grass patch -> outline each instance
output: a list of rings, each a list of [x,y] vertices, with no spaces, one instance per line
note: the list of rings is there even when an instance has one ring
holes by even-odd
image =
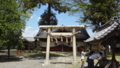
[[[113,57],[110,55],[106,55],[106,59],[107,58]]]
[[[34,55],[38,53],[36,53],[23,53],[20,55]]]
[[[120,60],[120,56],[115,56],[117,57],[115,58]]]
[[[108,59],[112,59],[112,55],[106,55],[107,60]],[[120,60],[120,56],[116,54],[115,58],[117,59],[115,60]]]
[[[21,55],[19,52],[18,55],[28,56],[29,55],[34,55],[38,53],[23,53],[22,51]]]
[[[80,67],[73,66],[71,67],[69,68],[78,68]]]

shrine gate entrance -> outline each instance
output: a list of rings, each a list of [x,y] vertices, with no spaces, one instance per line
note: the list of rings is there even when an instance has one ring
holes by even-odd
[[[77,63],[76,58],[76,39],[75,34],[80,33],[80,31],[76,32],[76,29],[82,29],[85,27],[82,25],[71,26],[67,26],[61,25],[63,26],[51,25],[42,25],[41,24],[40,29],[46,29],[47,31],[47,41],[46,52],[46,56],[44,64],[46,65],[50,64],[49,56],[51,55],[49,55],[50,51],[50,36],[57,37],[61,37],[61,41],[62,41],[62,37],[67,37],[65,38],[70,37],[71,37],[71,41],[74,43],[72,43],[73,47],[73,59],[72,64],[75,65]],[[59,32],[53,33],[50,31],[53,29],[64,29],[62,30],[67,29],[72,29],[72,32],[70,32],[64,33],[66,32],[58,33]],[[59,42],[59,40],[58,42],[56,38],[56,43]]]

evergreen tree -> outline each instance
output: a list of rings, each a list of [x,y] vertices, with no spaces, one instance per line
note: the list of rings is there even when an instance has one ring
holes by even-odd
[[[39,20],[38,25],[57,25],[57,20],[55,15],[52,11],[51,9],[55,9],[53,10],[58,11],[58,13],[64,12],[68,11],[68,8],[65,6],[60,5],[63,3],[59,0],[57,1],[55,0],[50,0],[43,2],[46,4],[47,2],[48,6],[48,9],[42,14],[44,15],[41,15],[42,20],[41,18],[40,21]]]
[[[57,25],[57,20],[55,14],[51,11],[51,13],[50,14],[48,14],[48,10],[45,10],[45,12],[41,16],[42,19],[39,20],[38,25]],[[51,17],[49,18],[49,16]],[[49,21],[51,22],[49,23]],[[50,19],[50,20],[49,20]]]
[[[22,32],[24,28],[25,24],[25,20],[28,16],[29,15],[24,13],[20,10],[22,9],[18,7],[19,5],[16,0],[0,0],[0,46],[1,44],[4,48],[4,46],[8,48],[8,58],[10,58],[10,48],[13,46],[22,45],[22,39],[21,41],[22,37]]]

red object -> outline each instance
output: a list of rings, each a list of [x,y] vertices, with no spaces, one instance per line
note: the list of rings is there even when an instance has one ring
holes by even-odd
[[[22,51],[20,51],[20,54],[22,54]]]
[[[80,46],[79,49],[82,50],[83,48],[83,46]]]
[[[50,51],[61,51],[63,48],[63,51],[73,51],[73,48],[71,47],[65,46],[61,47],[63,46],[57,46],[53,47],[50,47]],[[77,46],[78,51],[83,51],[81,50],[85,47],[82,46],[79,46],[78,48]],[[46,47],[41,47],[42,51],[46,51]]]
[[[17,50],[16,55],[18,55],[18,51]]]
[[[26,53],[26,50],[24,50],[24,53]]]

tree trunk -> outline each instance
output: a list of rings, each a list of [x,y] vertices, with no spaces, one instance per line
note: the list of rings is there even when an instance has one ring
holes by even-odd
[[[51,7],[51,3],[48,3],[48,25],[50,25],[50,19]]]
[[[8,58],[10,61],[10,46],[8,44]]]

